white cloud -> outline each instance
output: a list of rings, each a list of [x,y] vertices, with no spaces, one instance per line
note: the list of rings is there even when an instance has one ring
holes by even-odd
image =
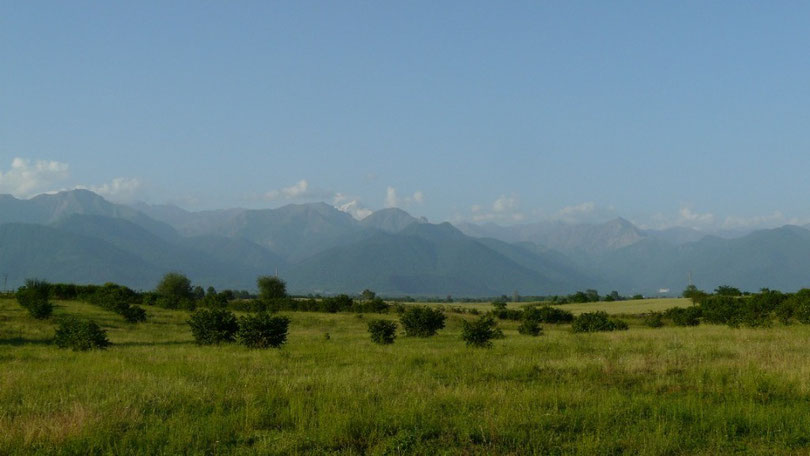
[[[69,176],[69,168],[67,164],[55,161],[38,160],[34,161],[17,157],[12,160],[11,168],[5,172],[0,171],[0,193],[9,193],[17,197],[27,197],[54,189]]]
[[[519,202],[516,196],[502,195],[494,201],[490,207],[490,210],[486,210],[482,205],[476,204],[471,207],[472,216],[472,220],[476,222],[484,222],[489,221],[496,222],[519,222],[525,220],[525,214],[519,210]]]
[[[356,200],[352,200],[335,207],[340,210],[344,212],[348,213],[358,220],[361,220],[366,217],[372,214],[373,211],[365,207],[360,203]]]
[[[108,199],[120,201],[132,201],[138,192],[142,187],[141,181],[136,178],[118,177],[107,183],[97,186],[76,186],[75,188],[90,190]]]
[[[272,201],[275,200],[286,200],[302,198],[311,196],[308,191],[309,187],[308,180],[302,179],[292,186],[270,191],[264,194],[264,199]]]
[[[407,207],[413,204],[422,204],[424,201],[424,195],[422,191],[416,191],[413,195],[400,198],[397,193],[396,188],[389,186],[386,191],[385,203],[385,207],[389,208],[396,207]]]

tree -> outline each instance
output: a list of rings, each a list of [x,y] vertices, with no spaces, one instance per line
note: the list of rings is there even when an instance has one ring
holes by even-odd
[[[462,338],[468,346],[483,348],[488,348],[492,346],[491,340],[503,336],[502,331],[497,328],[497,324],[491,315],[483,315],[478,319],[471,323],[466,320],[462,322]]]
[[[371,335],[371,339],[374,343],[381,344],[392,344],[396,336],[397,323],[389,320],[377,319],[378,320],[373,320],[368,323],[368,331]]]
[[[444,327],[446,317],[441,311],[425,306],[414,306],[406,310],[401,317],[400,321],[404,329],[407,336],[428,337],[435,335],[436,331]]]
[[[50,294],[50,284],[46,281],[34,279],[27,279],[24,286],[17,291],[16,296],[18,303],[27,310],[35,319],[45,319],[49,318],[53,310],[53,306],[49,300]]]
[[[155,290],[156,294],[161,298],[159,305],[170,308],[178,308],[189,307],[188,303],[192,302],[192,289],[190,280],[185,275],[175,272],[171,272],[164,275]]]
[[[366,289],[362,291],[361,296],[361,300],[366,301],[371,301],[375,299],[376,297],[376,293],[368,289]]]
[[[287,297],[286,287],[286,283],[280,278],[273,276],[260,276],[257,280],[257,284],[259,291],[259,299],[266,302]]]
[[[287,338],[288,329],[290,321],[289,318],[282,316],[274,316],[263,312],[258,314],[246,316],[239,319],[239,328],[237,332],[237,337],[240,343],[250,348],[277,348],[284,344]]]
[[[742,292],[737,288],[726,285],[720,285],[715,290],[715,294],[721,296],[741,296]]]
[[[682,297],[690,299],[694,304],[700,303],[699,302],[708,295],[705,292],[700,290],[694,285],[689,285],[682,293]]]

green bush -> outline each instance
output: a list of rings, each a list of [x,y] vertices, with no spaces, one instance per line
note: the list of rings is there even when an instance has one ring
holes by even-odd
[[[663,314],[660,312],[650,312],[642,315],[642,320],[645,325],[649,327],[656,328],[662,327],[664,325],[663,320]]]
[[[542,328],[540,325],[538,320],[530,319],[524,319],[521,323],[518,328],[518,332],[523,335],[538,336],[542,333]]]
[[[575,318],[572,325],[573,332],[592,332],[605,331],[624,330],[628,329],[628,325],[624,321],[610,317],[605,311],[598,311],[596,312],[584,313]]]
[[[378,344],[392,344],[396,336],[397,323],[389,320],[376,319],[368,322],[368,332],[370,333],[372,341]]]
[[[700,300],[700,306],[704,322],[719,324],[727,324],[733,327],[739,326],[742,320],[742,312],[741,299],[733,296],[721,295],[707,296]]]
[[[701,307],[697,306],[691,306],[683,308],[679,307],[674,307],[666,310],[664,314],[669,318],[671,318],[673,322],[676,326],[695,326],[699,325],[702,312]]]
[[[128,306],[120,312],[120,313],[128,323],[137,323],[146,321],[146,312],[142,307],[138,306]]]
[[[16,294],[16,298],[19,304],[28,311],[30,315],[37,319],[46,319],[51,316],[53,309],[53,304],[49,301],[50,291],[50,285],[45,281],[34,279],[27,279],[25,285],[18,290]]]
[[[441,311],[432,309],[427,306],[415,306],[407,309],[399,319],[404,329],[406,336],[425,337],[433,336],[440,329],[444,328],[446,316]]]
[[[574,320],[574,315],[570,312],[547,305],[537,307],[529,307],[524,310],[524,318],[535,320],[542,323],[556,324],[557,323],[569,323]]]
[[[75,351],[85,351],[93,349],[104,349],[110,345],[106,332],[93,321],[80,319],[72,316],[62,319],[56,331],[55,338],[55,342],[59,348],[70,348]]]
[[[503,337],[502,331],[497,328],[497,324],[491,315],[484,315],[471,323],[466,320],[462,322],[462,338],[466,343],[467,346],[487,348],[492,346],[492,339]]]
[[[277,348],[286,342],[290,320],[286,317],[282,316],[273,316],[267,313],[260,313],[239,318],[237,337],[240,343],[250,348]]]
[[[192,334],[197,344],[202,345],[207,345],[233,341],[239,328],[238,320],[233,313],[227,310],[221,309],[200,309],[193,314],[188,322],[191,328]]]

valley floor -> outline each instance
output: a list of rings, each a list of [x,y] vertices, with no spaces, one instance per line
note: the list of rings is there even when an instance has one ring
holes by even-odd
[[[0,299],[0,454],[597,454],[810,454],[810,325],[776,326],[766,329],[732,329],[722,326],[645,328],[631,315],[629,331],[597,334],[572,334],[569,325],[545,325],[542,337],[519,336],[516,322],[499,322],[507,337],[495,341],[493,349],[468,349],[460,339],[461,320],[472,316],[448,313],[448,326],[432,339],[398,338],[392,346],[378,346],[370,342],[365,324],[376,315],[292,313],[289,342],[280,350],[250,350],[238,345],[200,347],[193,344],[185,313],[148,307],[149,322],[131,327],[117,315],[80,302],[58,302],[54,317],[68,313],[89,316],[105,327],[114,346],[104,351],[82,353],[60,350],[51,344],[55,323],[34,321],[14,301]],[[628,302],[590,306],[629,306]]]

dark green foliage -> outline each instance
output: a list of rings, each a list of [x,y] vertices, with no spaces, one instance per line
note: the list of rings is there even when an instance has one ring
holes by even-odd
[[[492,302],[492,307],[493,305],[494,309],[499,311],[501,310],[505,310],[507,306],[507,304],[505,300],[503,301],[500,300]]]
[[[609,317],[607,313],[603,311],[584,313],[575,318],[572,325],[573,332],[593,332],[604,331],[625,330],[628,328],[627,323],[621,320]]]
[[[698,303],[708,294],[703,291],[699,290],[695,285],[690,285],[682,292],[682,297],[690,299],[694,305]]]
[[[574,316],[571,312],[550,306],[546,305],[538,307],[529,307],[524,310],[525,316],[524,318],[532,319],[542,323],[556,324],[559,323],[569,323],[574,320]]]
[[[642,315],[642,320],[645,325],[649,327],[656,328],[662,327],[664,325],[663,320],[663,314],[660,312],[650,312]]]
[[[699,325],[702,312],[701,307],[697,306],[684,307],[686,308],[679,307],[675,307],[665,310],[664,315],[668,318],[670,318],[676,326],[695,326]]]
[[[523,317],[524,312],[518,309],[499,309],[497,308],[493,310],[492,309],[491,314],[499,319],[505,320],[520,321]]]
[[[518,332],[525,335],[536,336],[540,335],[542,332],[542,328],[540,325],[538,320],[530,319],[524,319],[521,323],[518,328]]]
[[[93,321],[80,319],[76,317],[70,316],[61,320],[55,335],[55,342],[58,347],[63,348],[69,348],[75,351],[85,351],[93,349],[104,349],[110,345],[106,332]]]
[[[108,283],[101,287],[87,288],[81,291],[78,298],[99,306],[105,309],[122,315],[127,322],[134,323],[142,322],[146,320],[146,313],[142,308],[135,305],[144,300],[139,294],[127,287],[111,283]]]
[[[709,323],[722,324],[726,324],[733,327],[738,327],[742,321],[742,312],[741,299],[733,296],[717,295],[704,297],[700,302],[703,320]]]
[[[269,313],[260,313],[239,318],[237,337],[240,343],[250,348],[277,348],[284,344],[287,338],[288,329],[290,321],[287,317],[281,316],[273,316]]]
[[[24,308],[36,319],[46,319],[51,316],[53,309],[53,304],[49,301],[50,293],[50,285],[45,281],[34,279],[27,279],[24,286],[17,291],[16,296],[18,303]]]
[[[466,343],[467,346],[486,348],[492,346],[492,339],[503,337],[502,331],[497,326],[497,324],[491,315],[484,315],[471,323],[466,320],[462,322],[462,338]]]
[[[720,296],[742,296],[743,293],[737,288],[726,285],[722,285],[715,288],[714,294]]]
[[[233,341],[239,328],[238,320],[233,313],[224,309],[200,309],[193,314],[188,322],[191,328],[192,334],[197,344],[202,345],[207,345]]]
[[[157,286],[155,291],[158,296],[156,303],[157,306],[173,309],[183,309],[194,310],[192,289],[190,280],[184,275],[176,272],[172,272],[164,275],[164,276]]]
[[[432,309],[427,306],[415,306],[407,309],[400,318],[401,323],[407,336],[424,337],[428,337],[432,336],[440,329],[444,328],[446,316],[441,311]]]
[[[286,284],[282,279],[274,276],[261,276],[257,278],[257,284],[259,291],[259,299],[266,302],[270,302],[274,300],[287,297]]]
[[[810,289],[802,289],[795,293],[788,299],[793,310],[793,316],[800,322],[804,324],[810,324]]]
[[[397,323],[389,320],[376,319],[368,322],[368,332],[370,333],[372,341],[378,344],[392,344],[396,336]]]
[[[636,294],[631,297],[632,300],[640,300],[644,299],[644,296],[641,294]]]

